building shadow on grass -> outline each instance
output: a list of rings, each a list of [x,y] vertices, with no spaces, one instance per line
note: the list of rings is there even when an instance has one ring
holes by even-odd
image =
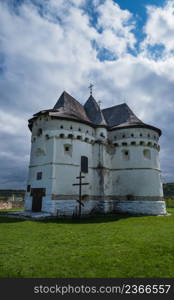
[[[83,224],[102,223],[114,222],[128,218],[143,217],[143,215],[136,215],[125,213],[126,214],[121,213],[107,214],[101,214],[88,216],[74,217],[69,216],[49,217],[40,219],[36,219],[29,217],[22,218],[22,217],[13,216],[5,214],[0,213],[0,223],[13,223],[29,221],[37,222],[42,223],[48,223],[67,224]]]

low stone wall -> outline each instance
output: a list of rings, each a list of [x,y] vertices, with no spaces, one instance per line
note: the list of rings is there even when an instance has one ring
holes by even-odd
[[[19,208],[23,208],[24,206],[24,201],[15,201],[9,202],[1,200],[0,201],[0,210],[6,209]]]

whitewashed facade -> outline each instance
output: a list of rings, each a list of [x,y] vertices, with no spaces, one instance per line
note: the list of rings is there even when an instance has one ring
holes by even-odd
[[[30,128],[32,132],[31,143],[31,152],[26,194],[25,201],[25,211],[40,211],[49,213],[53,215],[70,215],[77,214],[80,205],[77,201],[79,197],[78,186],[72,186],[79,181],[75,178],[79,176],[81,156],[88,157],[88,173],[81,174],[85,176],[84,182],[90,183],[82,187],[82,214],[117,212],[157,215],[166,214],[165,202],[163,200],[163,193],[159,161],[159,152],[160,148],[159,143],[160,130],[156,128],[135,120],[136,115],[132,122],[131,110],[128,119],[124,122],[115,126],[109,126],[103,117],[105,114],[101,111],[102,115],[102,122],[96,124],[89,119],[89,114],[87,114],[87,119],[78,118],[78,112],[74,116],[70,111],[72,106],[66,107],[69,95],[64,92],[62,101],[57,109],[42,111],[35,115],[29,122]],[[129,108],[124,103],[123,111]],[[99,111],[99,106],[95,105]],[[73,101],[71,96],[70,102]]]

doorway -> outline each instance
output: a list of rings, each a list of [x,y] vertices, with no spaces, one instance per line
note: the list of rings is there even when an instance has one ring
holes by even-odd
[[[32,211],[35,212],[41,212],[42,206],[42,197],[45,196],[45,189],[41,188],[33,188],[32,191]]]

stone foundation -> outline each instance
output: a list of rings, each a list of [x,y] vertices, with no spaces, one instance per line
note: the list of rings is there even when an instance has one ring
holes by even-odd
[[[164,201],[119,201],[118,203],[117,201],[117,205],[115,208],[116,211],[126,213],[136,214],[151,215],[164,215],[167,213],[166,210],[166,205]]]

